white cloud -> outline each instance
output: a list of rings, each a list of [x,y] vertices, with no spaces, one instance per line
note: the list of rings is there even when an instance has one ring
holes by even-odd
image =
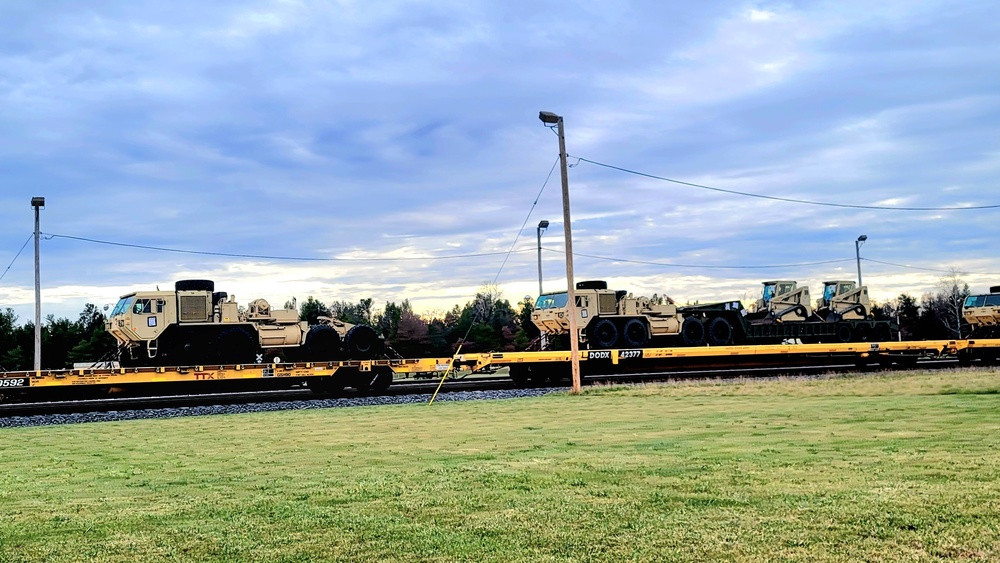
[[[396,258],[507,251],[557,153],[556,138],[536,120],[537,110],[551,110],[566,116],[568,152],[632,169],[721,188],[817,201],[920,206],[985,204],[998,202],[997,79],[981,70],[1000,64],[993,36],[983,32],[989,6],[979,3],[863,3],[685,5],[581,3],[570,13],[555,4],[465,2],[372,4],[344,1],[113,5],[35,13],[0,46],[0,161],[5,173],[5,193],[0,195],[0,263],[9,262],[31,228],[27,197],[47,195],[43,230],[133,244],[256,255]],[[1000,233],[989,212],[883,213],[796,205],[730,196],[581,164],[570,170],[576,251],[618,261],[578,257],[579,276],[606,278],[637,293],[666,292],[682,301],[725,299],[756,291],[762,279],[780,275],[816,285],[828,276],[852,276],[853,239],[867,233],[866,257],[930,268],[964,267],[978,285],[1000,269],[987,250]],[[244,300],[254,297],[397,300],[409,298],[420,308],[443,310],[470,299],[479,283],[496,277],[502,257],[423,262],[282,262],[170,254],[54,239],[42,246],[45,311],[74,317],[85,301],[110,302],[122,293],[188,277],[211,277]],[[558,171],[542,196],[500,280],[512,301],[537,290],[533,224],[544,217],[554,223],[543,238],[546,287],[557,288],[563,261]],[[866,263],[866,279],[874,296],[933,290],[938,274]],[[0,286],[0,305],[31,315],[31,271],[25,254]],[[844,258],[846,263],[746,271],[654,266],[624,260],[709,266],[801,263]]]

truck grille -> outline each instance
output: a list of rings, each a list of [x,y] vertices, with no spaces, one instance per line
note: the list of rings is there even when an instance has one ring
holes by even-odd
[[[207,299],[202,296],[180,296],[180,322],[206,322],[208,317],[207,304]]]

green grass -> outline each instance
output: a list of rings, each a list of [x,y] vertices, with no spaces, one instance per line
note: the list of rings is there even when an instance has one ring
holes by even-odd
[[[556,395],[523,400],[304,411],[0,430],[0,561],[148,560],[309,561],[649,561],[682,560],[915,561],[1000,559],[1000,375],[990,371],[968,371],[822,380],[597,388],[580,396]]]

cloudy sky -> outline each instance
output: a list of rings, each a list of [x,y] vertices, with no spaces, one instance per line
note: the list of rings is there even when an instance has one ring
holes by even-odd
[[[279,304],[290,298],[411,300],[418,311],[435,311],[468,301],[482,283],[496,279],[510,301],[537,294],[536,224],[552,221],[542,240],[546,290],[566,287],[559,168],[541,189],[558,156],[558,138],[537,119],[542,109],[565,117],[577,279],[608,279],[616,288],[669,295],[681,301],[753,298],[764,279],[794,279],[811,285],[815,297],[823,279],[856,278],[855,239],[865,233],[863,277],[875,299],[932,291],[954,269],[977,291],[1000,282],[1000,208],[908,211],[811,205],[733,195],[626,173],[578,159],[725,190],[840,205],[936,208],[1000,205],[1000,38],[996,26],[1000,10],[994,1],[679,2],[427,1],[53,2],[0,3],[0,269],[0,307],[12,307],[23,321],[33,318],[33,259],[32,228],[31,196],[43,196],[41,258],[43,315],[75,317],[86,303],[109,304],[128,291],[170,287],[177,278],[208,278],[244,303],[261,296]]]

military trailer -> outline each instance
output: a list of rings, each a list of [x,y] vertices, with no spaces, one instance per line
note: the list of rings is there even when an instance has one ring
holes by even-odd
[[[639,348],[654,344],[665,346],[685,346],[747,344],[773,344],[797,339],[805,343],[869,341],[888,341],[898,337],[898,327],[894,322],[870,319],[867,288],[850,281],[839,280],[824,283],[824,295],[812,308],[808,288],[799,288],[794,281],[765,281],[761,299],[756,302],[754,311],[748,311],[739,300],[699,305],[678,306],[670,297],[658,302],[620,290],[609,290],[605,281],[579,281],[576,290],[576,319],[579,342],[590,349]],[[549,342],[558,342],[558,337],[569,333],[568,295],[565,291],[542,294],[536,302],[532,320]]]
[[[214,282],[209,280],[182,280],[175,283],[175,291],[135,292],[122,296],[109,316],[106,327],[118,343],[119,361],[123,367],[269,363],[277,361],[331,361],[345,359],[371,359],[383,352],[384,343],[374,329],[365,325],[354,325],[322,316],[315,326],[300,320],[295,309],[273,309],[265,299],[254,299],[244,310],[225,292],[215,292]]]

